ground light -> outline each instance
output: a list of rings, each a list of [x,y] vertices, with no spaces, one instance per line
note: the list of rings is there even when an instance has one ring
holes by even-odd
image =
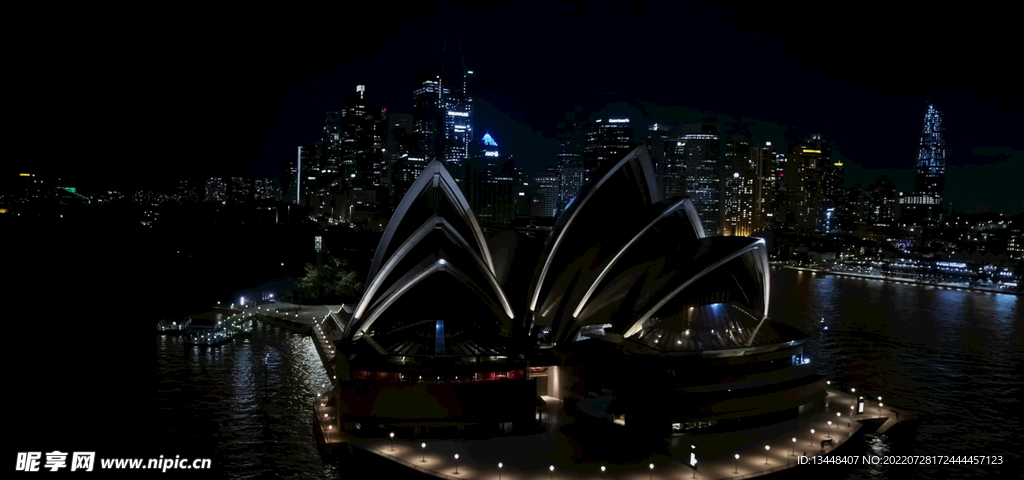
[[[553,479],[553,475],[554,467],[555,466],[551,465],[549,467],[549,479]]]
[[[739,453],[734,455],[735,461],[734,473],[738,473],[738,460],[740,457]]]
[[[649,464],[650,476],[650,480],[653,480],[653,474],[654,464],[652,463]]]
[[[809,445],[812,446],[813,446],[813,436],[815,432],[814,428],[810,429],[811,436],[809,441]]]
[[[833,422],[829,421],[827,423],[828,427],[827,434],[827,438],[831,439],[830,431],[832,423]]]
[[[424,463],[425,463],[425,449],[426,445],[425,443],[421,443],[422,453],[422,457],[421,462]]]
[[[794,436],[792,439],[793,447],[791,450],[791,456],[795,456],[795,445],[797,441],[797,440]]]
[[[503,467],[503,463],[499,462],[498,465],[499,472],[498,479],[501,480],[502,469]]]
[[[458,464],[459,454],[455,454],[454,456],[455,464],[455,474],[458,474]]]
[[[768,459],[768,453],[770,449],[770,447],[769,445],[765,445],[766,455],[766,460],[765,464],[767,465],[769,464]]]
[[[393,446],[394,432],[391,432],[389,435],[389,436],[391,440],[391,451],[395,451],[394,450]]]

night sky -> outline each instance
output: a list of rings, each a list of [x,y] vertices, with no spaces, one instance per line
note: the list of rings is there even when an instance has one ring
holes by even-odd
[[[899,8],[894,2],[857,4],[842,9],[823,3],[816,7],[781,6],[773,2],[711,2],[703,6],[682,2],[472,2],[487,8],[461,8],[461,1],[411,6],[377,1],[350,6],[347,2],[301,11],[244,7],[137,11],[120,21],[119,12],[90,10],[28,20],[37,34],[13,53],[24,111],[13,110],[34,140],[24,155],[16,155],[15,168],[55,173],[87,187],[149,188],[180,177],[234,174],[281,175],[282,160],[319,136],[327,106],[365,83],[369,102],[393,112],[410,112],[416,71],[441,66],[443,48],[458,48],[477,75],[474,85],[477,135],[487,132],[528,171],[540,171],[555,159],[557,124],[579,104],[586,120],[601,115],[630,115],[639,140],[649,122],[713,121],[756,142],[783,144],[815,132],[834,142],[840,158],[847,161],[847,183],[868,183],[878,173],[889,174],[901,189],[911,190],[918,139],[927,102],[934,99],[944,114],[949,160],[946,197],[960,211],[1024,212],[1018,185],[1024,174],[1024,125],[1017,67],[1020,42],[1010,12]],[[89,132],[61,134],[67,128]]]

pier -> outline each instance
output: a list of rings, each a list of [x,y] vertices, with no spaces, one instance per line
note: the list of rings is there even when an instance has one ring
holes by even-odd
[[[252,332],[254,315],[243,311],[222,309],[192,316],[184,320],[191,323],[185,330],[186,335],[185,340],[185,346],[213,347],[228,342]]]

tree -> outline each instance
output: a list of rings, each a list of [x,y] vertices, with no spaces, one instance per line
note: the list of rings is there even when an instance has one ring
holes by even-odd
[[[306,274],[296,283],[296,299],[308,303],[352,303],[358,300],[365,286],[357,280],[357,273],[349,269],[349,263],[345,260],[334,257],[330,257],[320,265],[307,264],[305,268]]]

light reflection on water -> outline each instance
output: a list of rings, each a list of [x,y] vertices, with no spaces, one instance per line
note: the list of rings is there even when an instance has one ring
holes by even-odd
[[[185,348],[181,337],[165,337],[158,341],[158,372],[157,399],[160,410],[158,422],[165,435],[164,443],[192,451],[193,457],[212,457],[216,470],[234,478],[251,478],[271,476],[275,478],[338,478],[337,468],[322,461],[313,435],[311,402],[327,380],[310,338],[259,324],[251,337],[209,349]]]
[[[773,302],[770,313],[774,318],[789,321],[811,333],[808,349],[821,370],[837,385],[867,393],[872,400],[867,408],[877,408],[877,395],[892,405],[923,414],[919,427],[898,438],[867,436],[854,454],[870,454],[883,448],[895,455],[1003,455],[1006,464],[1021,464],[1019,435],[1022,419],[1019,400],[1024,394],[1022,370],[1022,316],[1019,296],[970,292],[836,276],[801,274],[788,270],[773,269]],[[993,466],[947,465],[943,466],[865,466],[844,469],[848,478],[989,478],[1005,476],[1019,478],[1010,468]],[[823,331],[818,323],[823,316],[830,329]]]
[[[893,431],[891,436],[866,436],[842,454],[856,455],[1004,455],[1004,466],[814,466],[779,475],[784,478],[801,478],[806,474],[825,474],[832,478],[869,479],[1019,478],[1013,467],[1021,465],[1021,399],[1024,395],[1021,304],[1017,296],[978,293],[773,269],[771,317],[799,326],[812,335],[807,347],[813,361],[836,385],[883,398],[893,405],[926,415],[916,430]],[[157,341],[158,356],[157,395],[161,409],[157,422],[167,441],[194,452],[193,457],[212,457],[219,470],[234,478],[338,478],[345,473],[321,460],[313,434],[310,405],[327,379],[309,337],[258,324],[251,338],[208,349],[186,349],[180,337],[160,337]],[[820,319],[825,318],[830,330],[821,331]],[[269,409],[260,408],[263,400],[269,400]]]

